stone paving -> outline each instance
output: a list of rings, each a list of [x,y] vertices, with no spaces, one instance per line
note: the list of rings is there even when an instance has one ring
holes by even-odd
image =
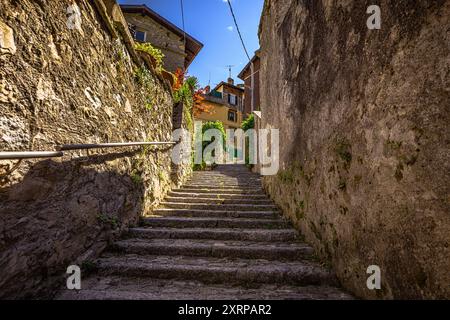
[[[171,192],[153,216],[143,218],[139,227],[133,228],[119,241],[113,244],[92,266],[91,274],[82,281],[82,290],[74,291],[63,289],[57,294],[56,299],[154,299],[172,300],[185,299],[334,299],[353,299],[350,295],[341,290],[334,275],[315,261],[313,248],[302,242],[298,233],[281,215],[278,209],[263,192],[259,176],[248,171],[245,166],[223,166],[217,167],[214,171],[196,172],[187,184]]]

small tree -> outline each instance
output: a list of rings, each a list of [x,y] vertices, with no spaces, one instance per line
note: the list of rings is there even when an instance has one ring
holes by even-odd
[[[210,122],[205,122],[202,126],[202,136],[201,134],[202,142],[202,156],[205,149],[211,142],[212,141],[203,141],[203,135],[207,130],[211,129],[215,129],[219,130],[222,136],[223,141],[223,147],[225,151],[226,145],[226,135],[224,127],[222,122],[218,121],[208,121]],[[202,164],[194,164],[193,169],[196,171],[204,170],[207,166],[203,159],[202,160]]]

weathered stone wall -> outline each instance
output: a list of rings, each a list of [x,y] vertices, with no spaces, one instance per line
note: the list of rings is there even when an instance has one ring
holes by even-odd
[[[449,197],[450,165],[449,144],[450,131],[449,68],[449,47],[450,1],[292,1],[266,0],[260,28],[262,55],[261,83],[263,127],[280,128],[280,174],[265,179],[265,188],[320,253],[322,258],[330,260],[344,286],[363,298],[450,298],[450,216]],[[369,265],[379,265],[382,273],[382,290],[369,291],[366,286],[366,270]],[[368,30],[366,8],[373,4],[379,4],[382,12],[382,30]]]
[[[68,29],[67,6],[76,2],[50,0],[36,1],[27,0],[19,1],[0,0],[0,151],[54,150],[57,144],[141,141],[171,141],[173,100],[168,83],[143,67],[136,65],[129,56],[137,56],[126,48],[123,39],[114,37],[128,28],[112,25],[112,21],[120,21],[117,17],[109,19],[100,8],[101,1],[76,0],[81,13],[81,28]],[[96,255],[113,239],[159,202],[174,183],[171,178],[174,174],[170,159],[171,149],[167,147],[149,147],[145,148],[117,149],[68,152],[62,159],[23,161],[14,173],[3,175],[17,162],[13,161],[0,161],[0,294],[0,298],[47,297],[55,286],[65,282],[64,273],[69,264],[87,262]],[[182,168],[182,174],[176,174],[178,184],[189,172],[189,168]],[[115,5],[112,1],[107,1],[108,10]]]
[[[129,23],[136,26],[138,31],[146,31],[146,41],[150,42],[153,45],[161,50],[165,56],[164,59],[164,68],[174,73],[178,68],[183,69],[185,61],[185,56],[184,51],[185,51],[183,39],[153,20],[149,17],[141,14],[125,13],[125,17]]]

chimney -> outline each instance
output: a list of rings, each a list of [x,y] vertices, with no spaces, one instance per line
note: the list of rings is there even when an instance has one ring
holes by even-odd
[[[228,84],[233,85],[234,85],[234,79],[230,77],[229,79],[228,77]]]
[[[211,88],[209,85],[204,88],[205,94],[209,94],[211,90]]]

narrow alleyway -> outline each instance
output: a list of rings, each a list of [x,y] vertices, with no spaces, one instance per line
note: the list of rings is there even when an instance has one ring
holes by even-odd
[[[196,172],[191,180],[183,187],[170,193],[160,209],[154,212],[155,216],[144,218],[140,227],[131,229],[123,239],[117,242],[94,263],[94,272],[82,280],[82,291],[61,290],[56,299],[345,299],[352,298],[338,288],[334,276],[314,261],[312,248],[301,241],[299,235],[280,215],[276,207],[263,192],[259,175],[250,173],[244,166],[229,166],[223,165],[210,172]]]

